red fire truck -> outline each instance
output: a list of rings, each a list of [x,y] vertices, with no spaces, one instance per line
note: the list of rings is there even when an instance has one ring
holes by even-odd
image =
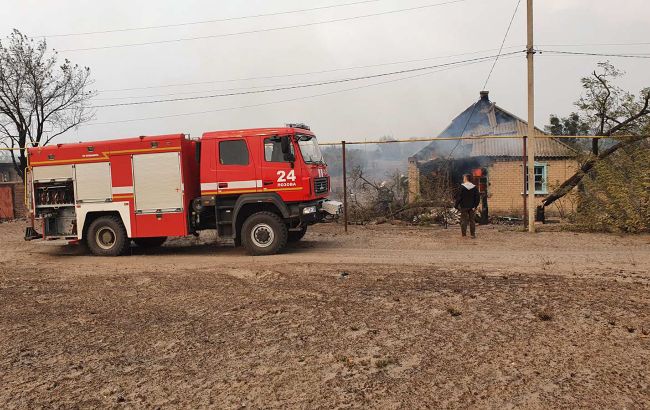
[[[330,179],[315,135],[303,124],[291,124],[281,128],[254,129],[208,132],[199,139],[192,139],[182,134],[141,137],[97,142],[61,144],[29,149],[28,190],[33,223],[24,236],[28,240],[77,242],[84,241],[93,254],[111,256],[126,254],[132,242],[141,247],[160,246],[168,237],[194,235],[204,230],[216,230],[219,240],[243,246],[253,255],[275,254],[289,242],[301,240],[308,226],[340,213],[341,203],[327,200],[330,189]]]

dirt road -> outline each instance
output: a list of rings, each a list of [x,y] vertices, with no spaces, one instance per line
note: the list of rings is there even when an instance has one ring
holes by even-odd
[[[222,408],[351,407],[402,408],[433,407],[585,407],[650,408],[650,238],[552,232],[533,235],[495,227],[481,229],[478,240],[461,239],[455,230],[389,226],[353,227],[347,236],[335,225],[316,227],[302,241],[280,256],[251,258],[240,249],[217,248],[206,238],[173,240],[157,251],[134,249],[130,257],[102,258],[87,256],[79,247],[56,247],[22,242],[20,223],[0,224],[0,408],[49,407],[218,407]]]

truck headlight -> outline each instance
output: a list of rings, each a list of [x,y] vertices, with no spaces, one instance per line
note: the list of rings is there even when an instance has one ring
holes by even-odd
[[[302,213],[305,214],[309,214],[316,213],[317,211],[317,210],[316,206],[314,206],[304,207]]]

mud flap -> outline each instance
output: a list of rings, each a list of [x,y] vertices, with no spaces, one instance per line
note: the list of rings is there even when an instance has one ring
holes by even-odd
[[[37,239],[41,239],[43,236],[36,231],[33,227],[27,227],[25,233],[24,241],[29,241]]]

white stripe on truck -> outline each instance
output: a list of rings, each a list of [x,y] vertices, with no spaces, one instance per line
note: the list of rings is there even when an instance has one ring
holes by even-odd
[[[113,195],[126,194],[130,194],[134,192],[133,186],[125,186],[121,187],[112,187],[112,193]]]
[[[229,181],[210,183],[201,183],[201,191],[212,191],[226,189],[240,189],[255,188],[262,187],[262,180],[247,180],[243,181]],[[223,188],[219,188],[219,184],[227,184],[227,186]]]

